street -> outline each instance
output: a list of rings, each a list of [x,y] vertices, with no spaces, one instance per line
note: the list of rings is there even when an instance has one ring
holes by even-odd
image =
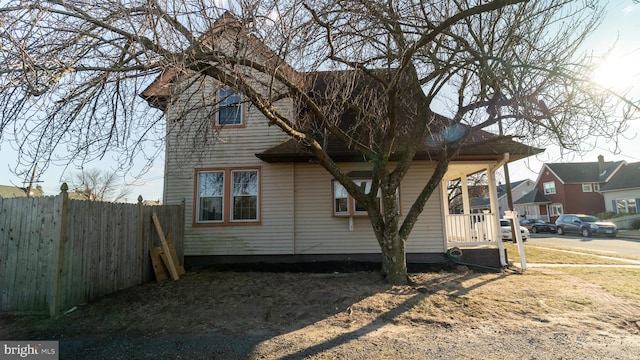
[[[526,244],[532,245],[571,248],[585,250],[590,250],[613,255],[611,256],[620,255],[626,257],[631,257],[640,260],[640,239],[629,237],[625,238],[623,234],[617,238],[597,237],[585,237],[564,235],[560,236],[553,234],[544,233],[542,234],[532,234]]]

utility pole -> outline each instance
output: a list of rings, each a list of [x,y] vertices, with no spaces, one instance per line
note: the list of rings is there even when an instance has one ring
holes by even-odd
[[[504,163],[503,167],[505,178],[505,189],[507,196],[507,205],[509,211],[513,211],[513,199],[512,195],[510,179],[508,166],[508,162]],[[513,218],[513,221],[510,222],[511,224],[512,239],[515,244],[516,241],[515,226],[514,222],[518,220],[517,218]],[[499,130],[499,135],[501,136],[503,135],[502,120],[501,118],[498,122]]]
[[[27,191],[27,196],[28,198],[32,197],[33,185],[33,184],[35,180],[35,176],[37,168],[37,163],[35,163],[33,169],[29,183],[29,185]]]

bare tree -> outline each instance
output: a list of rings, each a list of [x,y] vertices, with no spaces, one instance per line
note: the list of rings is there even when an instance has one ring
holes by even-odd
[[[212,78],[242,93],[268,121],[303,146],[367,211],[382,252],[383,272],[391,283],[407,282],[405,243],[428,198],[441,182],[449,162],[479,129],[492,130],[501,121],[505,135],[492,138],[496,141],[520,134],[536,134],[525,139],[535,146],[557,144],[572,150],[582,150],[586,136],[605,136],[615,142],[637,110],[639,104],[594,84],[589,75],[595,64],[591,57],[578,51],[584,39],[596,26],[603,13],[597,2],[504,0],[404,1],[336,0],[237,1],[227,15],[210,0],[158,0],[118,1],[69,0],[39,1],[17,0],[0,7],[0,29],[3,39],[0,51],[0,133],[3,138],[15,133],[24,159],[38,160],[44,164],[54,161],[84,161],[117,151],[124,166],[149,141],[158,141],[169,131],[180,131],[183,124],[171,124],[165,129],[159,112],[150,112],[137,96],[159,74],[182,80],[182,87]],[[396,209],[396,190],[425,140],[437,167],[402,220]],[[374,176],[369,193],[357,186],[331,157],[326,148],[331,140],[340,142],[372,163]],[[216,134],[209,124],[201,123],[196,141],[216,141]],[[298,106],[298,113],[282,113],[276,103],[286,98]],[[174,104],[155,104],[176,111],[211,111],[210,103],[199,109],[180,109]],[[52,156],[62,147],[70,157],[61,160]],[[335,70],[327,80],[318,70]],[[384,213],[375,199],[380,189]],[[439,103],[446,112],[441,116],[434,111]],[[346,111],[357,121],[344,122]],[[326,82],[322,92],[316,84]]]
[[[129,187],[118,184],[119,177],[116,172],[112,172],[99,169],[89,169],[74,174],[71,179],[67,180],[70,189],[81,196],[86,200],[95,201],[111,201],[116,202],[124,200],[130,194],[131,190]]]

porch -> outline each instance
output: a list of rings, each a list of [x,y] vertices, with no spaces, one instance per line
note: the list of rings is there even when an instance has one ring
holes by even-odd
[[[495,172],[510,159],[506,153],[501,159],[492,161],[462,162],[451,163],[442,181],[443,203],[444,224],[447,250],[454,247],[465,248],[490,247],[498,249],[501,267],[507,265],[500,229],[499,214]],[[480,213],[472,213],[470,203],[469,178],[480,174],[486,176],[486,182],[484,186],[488,189],[489,208]],[[451,210],[451,202],[454,197],[462,204],[461,212]]]

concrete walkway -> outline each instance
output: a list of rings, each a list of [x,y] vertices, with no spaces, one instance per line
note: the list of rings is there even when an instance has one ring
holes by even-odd
[[[622,238],[636,239],[640,239],[640,230],[619,230],[617,237]]]

